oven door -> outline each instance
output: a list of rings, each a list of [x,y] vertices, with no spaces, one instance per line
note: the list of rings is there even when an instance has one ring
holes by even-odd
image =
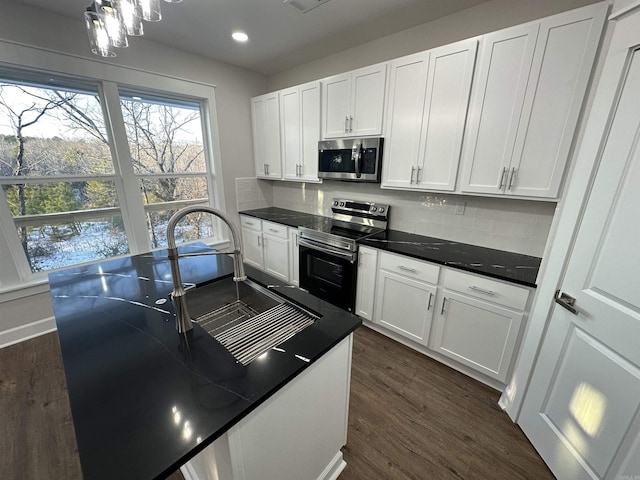
[[[300,287],[318,297],[343,309],[353,312],[355,301],[356,278],[357,268],[357,253],[339,251],[331,248],[319,245],[305,239],[299,239],[300,279]]]

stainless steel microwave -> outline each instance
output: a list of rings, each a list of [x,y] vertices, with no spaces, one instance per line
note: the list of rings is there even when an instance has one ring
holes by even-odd
[[[361,138],[327,140],[319,142],[319,153],[318,160],[319,164],[318,173],[319,178],[343,180],[361,182],[368,182],[379,183],[381,179],[381,167],[383,147],[383,137]]]

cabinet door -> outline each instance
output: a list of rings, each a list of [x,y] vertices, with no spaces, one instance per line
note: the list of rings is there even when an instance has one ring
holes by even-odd
[[[358,70],[353,72],[351,95],[350,98],[351,103],[349,123],[349,135],[354,136],[381,135],[382,131],[387,64],[380,64]]]
[[[424,116],[422,120],[422,132],[420,158],[416,175],[416,183],[419,188],[432,190],[453,191],[455,186],[469,101],[477,47],[477,40],[457,43],[433,50],[430,55],[424,107]]]
[[[482,36],[473,94],[471,102],[463,155],[464,168],[461,188],[462,192],[495,193],[503,192],[512,155],[520,116],[522,109],[539,27],[539,24],[528,24]]]
[[[320,139],[320,82],[312,82],[299,87],[300,111],[300,116],[299,121],[301,128],[301,144],[300,179],[304,181],[314,182],[318,182],[318,142]]]
[[[378,250],[361,246],[359,248],[356,299],[356,309],[355,313],[359,316],[368,320],[373,320],[373,314],[375,295],[377,262]]]
[[[424,52],[391,61],[389,67],[390,75],[386,111],[385,138],[383,164],[382,187],[391,187],[410,188],[414,184],[420,148],[420,144],[429,61],[430,52]]]
[[[322,130],[323,138],[329,138],[344,137],[348,135],[349,127],[349,104],[351,84],[351,74],[348,73],[328,78],[322,81]]]
[[[252,115],[254,142],[254,155],[256,166],[256,176],[266,178],[281,178],[280,137],[280,129],[279,96],[278,92],[274,92],[251,99],[252,107]]]
[[[263,271],[264,267],[263,244],[261,231],[253,230],[242,226],[243,256],[244,262]]]
[[[281,123],[283,178],[297,180],[301,161],[301,133],[300,110],[300,100],[298,87],[294,87],[280,92],[280,119]]]
[[[524,314],[493,304],[450,291],[445,289],[434,324],[434,333],[430,347],[436,351],[494,379],[505,382],[509,371]]]
[[[290,252],[289,256],[290,258],[289,265],[290,269],[289,274],[289,282],[295,286],[299,286],[299,250],[298,239],[299,231],[296,229],[289,229],[289,246]]]
[[[542,21],[526,98],[515,147],[506,193],[516,195],[553,198],[557,196],[597,50],[608,5],[596,5],[589,8],[554,16]]]
[[[289,283],[289,240],[277,237],[271,235],[263,234],[264,252],[264,271],[269,274],[285,282]]]
[[[387,328],[409,339],[427,345],[433,313],[433,303],[437,287],[381,269],[378,272],[376,289],[377,293],[376,300],[374,321]]]

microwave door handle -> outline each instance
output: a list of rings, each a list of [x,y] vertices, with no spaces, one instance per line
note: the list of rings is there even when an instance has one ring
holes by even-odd
[[[356,178],[361,178],[361,168],[360,161],[362,157],[362,144],[360,144],[356,146],[358,147],[354,147],[353,151],[352,156],[355,162],[355,170]]]

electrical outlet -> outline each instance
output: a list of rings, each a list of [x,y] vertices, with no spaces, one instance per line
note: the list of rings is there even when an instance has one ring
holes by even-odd
[[[465,202],[458,202],[460,203],[456,203],[454,212],[455,212],[456,215],[464,215],[465,209]]]

